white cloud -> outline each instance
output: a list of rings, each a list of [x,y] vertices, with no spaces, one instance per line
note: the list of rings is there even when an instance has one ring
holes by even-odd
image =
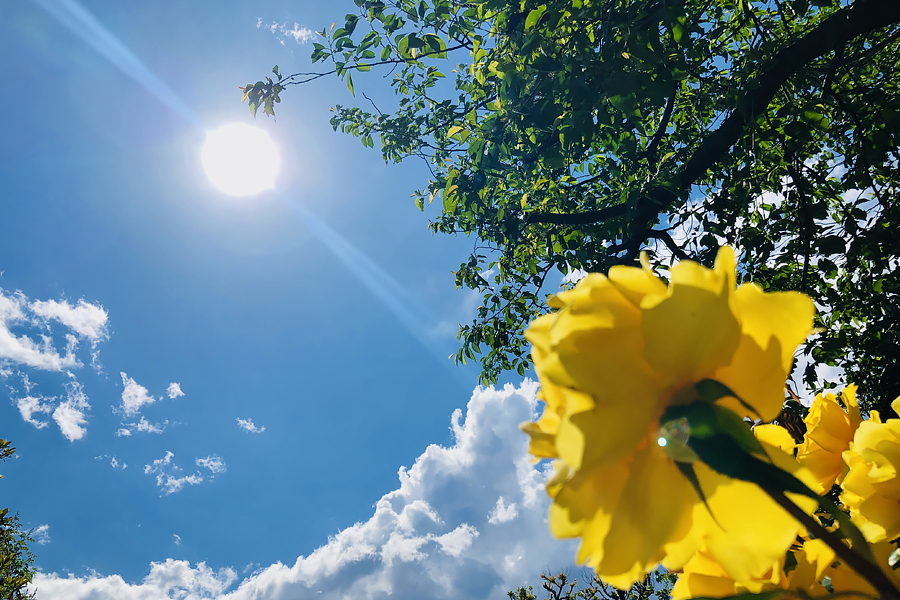
[[[118,468],[120,464],[115,456],[113,456],[110,461],[110,465],[114,468]],[[123,469],[127,468],[127,464],[125,463],[121,463],[121,469]]]
[[[264,24],[262,18],[257,19],[257,29],[265,28],[275,35],[279,42],[284,46],[286,38],[292,38],[297,44],[303,44],[313,39],[317,33],[295,22],[291,29],[287,22],[282,23],[274,22],[268,24]]]
[[[45,545],[51,542],[49,532],[50,526],[47,524],[43,524],[36,528],[30,533],[35,542],[41,545]]]
[[[45,428],[49,423],[46,421],[41,421],[34,418],[34,414],[50,414],[53,410],[53,402],[57,399],[54,397],[49,398],[28,396],[17,400],[17,407],[23,419],[24,420],[39,429]]]
[[[118,437],[128,437],[132,435],[132,433],[130,429],[125,428],[121,428],[116,431],[115,435]]]
[[[173,463],[174,453],[167,451],[163,457],[155,460],[150,464],[144,466],[144,473],[149,475],[156,474],[156,486],[161,489],[161,495],[164,496],[179,492],[188,485],[198,485],[205,480],[202,474],[198,471],[192,474],[178,476],[183,469]],[[225,464],[218,456],[212,455],[205,458],[199,458],[194,462],[199,466],[207,468],[214,474],[225,471]]]
[[[196,465],[210,470],[214,474],[222,473],[226,471],[226,466],[224,462],[221,458],[214,454],[215,455],[208,456],[204,458],[198,458],[194,461]]]
[[[567,268],[567,272],[561,279],[561,285],[574,284],[578,282],[589,274],[585,269],[575,269]]]
[[[228,567],[215,571],[202,562],[193,569],[188,561],[168,559],[164,562],[151,563],[150,573],[137,585],[128,584],[119,576],[101,577],[94,574],[79,579],[70,574],[66,577],[55,574],[38,573],[33,584],[39,591],[40,597],[61,600],[194,600],[218,598],[237,578],[236,572]]]
[[[159,473],[156,479],[157,485],[162,491],[163,496],[176,493],[188,485],[197,485],[203,482],[204,478],[198,473],[181,477],[177,477],[169,473]]]
[[[518,515],[516,508],[516,503],[505,504],[502,495],[498,499],[496,504],[488,516],[489,517],[488,521],[490,524],[497,525],[514,520]]]
[[[11,327],[34,325],[26,314],[28,303],[27,298],[20,292],[8,295],[0,287],[0,363],[15,364],[48,371],[60,371],[81,366],[74,353],[77,340],[72,336],[67,336],[66,352],[62,355],[57,351],[50,336],[40,333],[40,343],[24,334],[18,336],[11,331]]]
[[[173,534],[173,540],[176,546],[180,546],[182,542],[182,541],[181,537],[177,534]]]
[[[59,427],[63,435],[71,442],[82,438],[86,432],[86,426],[85,410],[90,408],[87,397],[84,393],[82,384],[74,380],[65,384],[67,399],[58,405],[51,416]]]
[[[145,417],[142,417],[135,427],[137,431],[142,432],[161,434],[165,430],[165,426],[169,423],[166,421],[162,424],[149,422]]]
[[[239,428],[240,428],[252,433],[259,433],[264,432],[266,428],[265,426],[259,427],[255,425],[251,419],[246,419],[236,418]]]
[[[139,384],[132,378],[128,377],[126,373],[120,372],[124,387],[121,397],[122,401],[121,408],[125,415],[130,417],[136,415],[143,406],[156,402],[156,398],[150,395],[147,389]]]
[[[171,399],[184,396],[185,395],[181,388],[179,383],[173,382],[169,384],[166,392],[168,397]]]
[[[193,569],[185,562],[168,581],[172,587],[157,589],[146,579],[139,585],[125,585],[118,576],[63,579],[55,575],[38,574],[35,587],[46,596],[66,600],[136,600],[140,598],[214,598],[221,600],[355,599],[360,600],[435,600],[497,598],[525,583],[531,583],[548,567],[556,569],[570,565],[575,555],[576,542],[555,540],[549,533],[547,522],[548,500],[543,488],[547,473],[529,460],[526,438],[517,427],[520,422],[534,418],[536,384],[527,381],[518,388],[507,386],[502,390],[476,389],[465,412],[455,411],[451,423],[455,443],[451,447],[429,446],[410,468],[399,469],[399,486],[376,502],[372,517],[345,529],[308,555],[299,557],[291,566],[279,562],[254,571],[231,591],[206,589],[191,596],[170,590],[181,590],[210,569],[202,564]],[[502,527],[491,525],[491,516],[507,519]],[[153,563],[150,574],[163,568],[161,563]],[[171,464],[169,453],[157,462]]]
[[[144,470],[144,474],[150,474],[154,473],[158,471],[164,467],[171,464],[175,454],[167,450],[163,458],[155,460],[149,465],[145,465]]]
[[[82,299],[74,306],[67,301],[58,302],[54,300],[46,301],[34,301],[28,306],[34,314],[46,320],[55,320],[61,323],[79,335],[95,343],[102,341],[108,338],[107,326],[108,322],[108,312],[100,306],[88,303]]]

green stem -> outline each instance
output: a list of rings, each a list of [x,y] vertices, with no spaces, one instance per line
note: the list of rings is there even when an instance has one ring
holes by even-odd
[[[768,495],[806,528],[810,534],[824,541],[846,565],[855,571],[877,590],[881,599],[900,600],[900,592],[887,576],[878,566],[867,560],[842,542],[841,538],[825,529],[816,519],[806,513],[785,495],[781,490],[763,488]]]

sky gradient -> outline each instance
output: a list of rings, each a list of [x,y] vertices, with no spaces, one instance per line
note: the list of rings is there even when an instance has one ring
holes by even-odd
[[[28,0],[0,5],[0,45],[3,80],[18,91],[2,95],[4,135],[0,137],[0,434],[18,446],[17,457],[3,465],[0,497],[37,533],[38,598],[233,598],[372,597],[501,597],[510,587],[567,564],[573,545],[549,541],[542,467],[530,464],[518,423],[533,417],[535,386],[515,380],[499,391],[478,389],[475,368],[452,366],[457,324],[472,319],[479,297],[454,288],[452,273],[474,240],[432,236],[410,197],[428,173],[422,164],[383,165],[379,153],[330,130],[328,107],[353,101],[342,82],[330,78],[286,92],[276,120],[250,117],[237,88],[280,66],[283,73],[309,69],[310,35],[356,8],[351,2],[220,2],[123,4],[109,1]],[[264,128],[282,151],[277,189],[249,199],[224,196],[207,181],[199,161],[206,132],[233,121]],[[389,104],[388,84],[377,75],[356,81],[356,89]]]

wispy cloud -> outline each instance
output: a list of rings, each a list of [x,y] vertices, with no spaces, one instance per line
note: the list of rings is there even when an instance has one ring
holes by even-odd
[[[173,534],[173,540],[176,546],[180,546],[182,542],[182,538],[177,534]]]
[[[23,419],[24,420],[39,429],[45,428],[49,423],[46,421],[42,421],[34,418],[34,414],[50,414],[53,410],[53,404],[56,400],[55,396],[50,398],[26,396],[17,400],[17,407]]]
[[[266,430],[266,426],[259,427],[254,424],[252,419],[246,419],[236,418],[239,428],[252,433],[260,433]]]
[[[50,528],[49,524],[43,524],[34,529],[31,533],[31,535],[35,542],[41,545],[46,545],[51,541],[49,532]]]
[[[167,450],[162,458],[153,461],[149,464],[144,466],[144,473],[148,475],[156,475],[156,485],[161,491],[161,497],[179,492],[187,486],[201,484],[205,479],[199,470],[191,474],[182,474],[183,469],[173,463],[174,453]],[[225,463],[216,455],[211,455],[204,458],[197,458],[194,463],[199,467],[209,469],[212,474],[209,479],[214,479],[217,474],[225,471]]]
[[[299,44],[303,44],[309,41],[315,37],[316,33],[304,26],[302,26],[298,23],[294,23],[292,28],[287,22],[277,23],[279,22],[264,23],[262,18],[258,18],[257,23],[257,29],[268,29],[278,40],[283,46],[289,37]]]
[[[216,474],[221,473],[226,471],[226,466],[223,460],[215,454],[204,458],[198,458],[195,460],[195,464],[200,467],[205,468],[211,471],[211,473]]]
[[[79,335],[95,343],[108,339],[108,312],[101,306],[89,303],[82,299],[74,305],[65,300],[61,301],[50,300],[46,301],[35,301],[30,304],[30,310],[41,319],[58,321]]]
[[[168,424],[168,420],[161,424],[149,422],[145,417],[141,417],[140,421],[135,425],[136,431],[143,432],[161,434],[165,430],[165,426]]]
[[[75,353],[78,343],[78,336],[71,333],[65,335],[66,343],[63,354],[55,347],[52,337],[44,332],[39,332],[36,339],[25,334],[17,335],[12,332],[12,328],[31,328],[40,326],[40,319],[30,311],[27,297],[20,292],[7,293],[0,287],[0,364],[9,364],[49,371],[61,371],[82,366]]]

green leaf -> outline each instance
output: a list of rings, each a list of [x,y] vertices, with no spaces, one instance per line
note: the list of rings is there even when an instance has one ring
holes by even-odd
[[[534,28],[534,27],[547,9],[547,5],[542,5],[537,8],[530,11],[525,21],[525,32],[529,31]]]

